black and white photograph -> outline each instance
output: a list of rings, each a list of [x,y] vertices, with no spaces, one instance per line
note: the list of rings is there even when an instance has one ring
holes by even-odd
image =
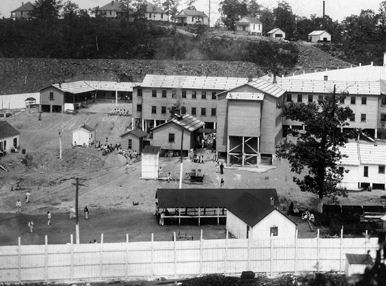
[[[0,285],[139,286],[319,286],[332,285],[347,286],[386,285],[386,0],[0,0]]]

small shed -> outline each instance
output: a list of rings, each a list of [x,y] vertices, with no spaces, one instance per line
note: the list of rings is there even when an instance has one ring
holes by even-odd
[[[120,134],[121,141],[121,145],[123,149],[136,151],[140,153],[141,153],[144,146],[144,139],[149,135],[144,131],[140,129],[134,129],[132,130],[127,132],[121,135]]]
[[[95,139],[96,133],[95,129],[85,124],[81,125],[78,129],[73,131],[73,138],[72,142],[73,146],[87,146],[87,147],[95,143]]]
[[[284,238],[295,239],[296,224],[279,210],[275,208],[274,199],[260,198],[249,193],[244,193],[228,207],[226,226],[227,231],[238,238],[250,238],[262,240],[266,239],[270,239],[271,236],[277,238]]]
[[[331,42],[331,34],[324,30],[315,30],[308,34],[308,40],[311,42],[317,43],[318,42]]]
[[[346,256],[345,269],[345,273],[346,277],[352,276],[354,274],[364,274],[365,270],[367,267],[371,267],[374,263],[372,258],[370,254],[351,254],[347,253]]]
[[[160,147],[147,145],[148,146],[145,146],[142,152],[141,161],[141,178],[146,179],[158,179],[159,173],[159,159]]]
[[[19,148],[20,143],[19,139],[20,135],[19,131],[14,128],[11,124],[6,121],[2,120],[0,120],[0,152],[10,152],[14,147],[15,149]]]
[[[268,37],[276,39],[284,40],[286,36],[285,32],[279,28],[275,28],[273,29],[268,32],[267,33]]]
[[[36,99],[33,97],[29,97],[25,99],[25,104],[27,108],[32,107],[36,105]]]

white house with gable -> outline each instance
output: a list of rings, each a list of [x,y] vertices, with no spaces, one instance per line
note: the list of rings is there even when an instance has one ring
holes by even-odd
[[[284,40],[286,36],[285,32],[279,28],[275,28],[273,29],[268,32],[267,33],[268,37],[281,40]]]
[[[385,190],[386,180],[385,166],[386,164],[386,144],[377,143],[377,144],[365,142],[350,142],[340,149],[342,155],[348,156],[341,159],[341,164],[348,172],[344,174],[344,178],[340,184],[341,187],[344,187],[350,190],[356,190],[362,188],[366,188],[370,187],[374,189],[380,189]]]
[[[311,42],[317,43],[318,42],[331,42],[331,34],[324,30],[315,30],[308,34],[308,40]]]
[[[262,23],[259,19],[252,17],[244,17],[235,23],[237,32],[248,32],[249,35],[262,35],[262,27],[263,27]]]
[[[73,146],[89,146],[95,142],[95,138],[96,134],[95,129],[85,124],[84,124],[78,129],[73,131],[73,138],[72,142]]]

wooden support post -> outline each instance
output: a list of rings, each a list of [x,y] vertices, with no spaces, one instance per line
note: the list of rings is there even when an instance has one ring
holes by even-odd
[[[177,233],[173,232],[174,248],[174,274],[176,278],[177,276],[177,261],[176,246],[176,234]]]
[[[339,267],[339,271],[342,272],[342,267],[343,251],[343,225],[341,229],[340,240],[340,252]]]
[[[220,216],[219,218],[220,214],[220,208],[217,208],[217,225],[219,225],[220,220]]]
[[[101,237],[99,253],[99,276],[100,280],[102,280],[103,274],[103,239],[104,237],[102,232]]]
[[[198,211],[198,226],[200,226],[200,217],[201,213],[201,209],[199,206]]]
[[[297,227],[295,231],[294,252],[294,272],[296,276],[297,268],[297,251],[298,235],[298,231]]]
[[[45,235],[45,249],[44,266],[44,272],[45,282],[48,283],[48,237],[49,236]]]
[[[69,244],[70,250],[70,281],[72,282],[74,279],[74,249],[73,238],[73,234],[71,234],[70,237],[70,246]]]
[[[230,138],[231,137],[227,136],[227,164],[229,167],[230,163],[230,154],[229,156],[230,148]]]
[[[244,150],[245,152],[244,147],[244,142],[245,144],[244,140],[244,136],[242,136],[242,144],[241,142],[242,146],[242,166],[244,166],[245,156]]]
[[[125,275],[127,281],[129,277],[129,234],[126,234],[126,247],[125,264]]]
[[[202,271],[203,267],[203,231],[201,228],[200,235],[200,255],[199,270],[199,274],[202,275],[203,269]]]
[[[181,208],[179,208],[178,221],[179,226],[181,223]]]
[[[152,233],[151,236],[151,275],[153,278],[154,274],[154,233]]]
[[[21,278],[21,259],[22,261],[21,256],[22,258],[21,249],[21,239],[22,238],[18,237],[18,283],[20,284],[22,279]]]
[[[271,233],[270,238],[270,265],[269,267],[270,271],[270,275],[272,278],[273,270],[273,237]]]
[[[320,253],[320,244],[319,246],[320,240],[319,241],[320,235],[320,231],[321,230],[317,229],[317,245],[316,249],[317,251],[317,255],[316,259],[317,257],[316,261],[317,259],[316,266],[316,271],[319,272],[320,266],[319,251]]]

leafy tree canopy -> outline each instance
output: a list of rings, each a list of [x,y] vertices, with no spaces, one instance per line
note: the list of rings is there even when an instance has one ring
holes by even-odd
[[[344,190],[338,188],[338,183],[342,180],[345,169],[338,164],[342,157],[338,147],[344,146],[350,135],[340,128],[348,125],[348,119],[352,114],[352,110],[348,107],[341,107],[340,100],[346,97],[345,93],[336,97],[334,89],[334,94],[326,96],[318,103],[313,102],[309,104],[299,103],[291,103],[284,107],[283,115],[288,119],[303,122],[305,126],[305,130],[301,132],[294,130],[290,130],[291,134],[297,137],[297,142],[288,141],[279,146],[277,150],[277,155],[282,158],[288,159],[291,166],[291,171],[297,174],[307,173],[303,178],[294,176],[293,180],[299,186],[301,191],[314,193],[318,195],[319,199],[326,197],[344,194]]]
[[[229,29],[233,31],[235,30],[235,23],[239,20],[244,16],[248,15],[248,11],[247,4],[245,1],[242,2],[238,0],[222,0],[220,3],[220,10],[222,18],[222,20],[225,26]]]
[[[31,17],[38,20],[47,22],[55,20],[58,18],[60,11],[63,5],[62,4],[62,0],[36,0],[34,4],[34,9],[30,12]]]

